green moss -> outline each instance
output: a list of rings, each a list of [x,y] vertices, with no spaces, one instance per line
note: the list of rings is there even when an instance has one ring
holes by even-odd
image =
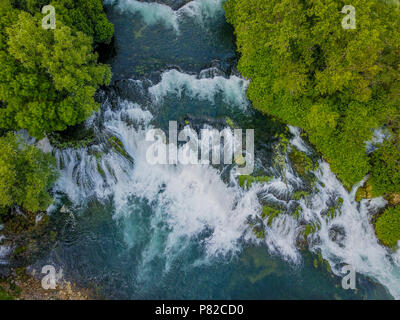
[[[292,198],[295,200],[301,200],[299,199],[304,198],[308,196],[309,194],[309,192],[305,191],[298,191],[293,193]]]
[[[103,155],[103,153],[101,152],[96,152],[95,155],[97,161],[100,161]]]
[[[273,177],[265,176],[261,176],[255,177],[248,175],[240,175],[238,179],[239,184],[243,189],[245,186],[249,189],[250,188],[252,183],[256,182],[257,183],[266,183],[273,179]]]
[[[320,262],[320,263],[325,264],[325,265],[327,268],[328,272],[332,273],[332,271],[331,267],[329,263],[326,259],[323,258],[321,251],[319,251],[318,254],[318,258]]]
[[[17,255],[15,256],[22,254],[26,252],[26,248],[25,246],[21,246],[17,248],[14,250],[14,255]]]
[[[400,240],[400,206],[396,206],[398,207],[390,208],[386,209],[383,214],[379,216],[375,224],[375,228],[378,239],[385,245],[391,248],[396,248],[398,240]]]
[[[308,224],[306,225],[303,231],[304,236],[307,237],[313,233],[319,230],[320,228],[320,224],[316,222],[312,222],[314,223]]]
[[[314,165],[312,160],[304,153],[300,151],[295,147],[292,147],[292,150],[289,155],[290,160],[293,166],[300,176],[305,177],[311,172],[314,170]]]
[[[87,147],[93,144],[96,138],[93,129],[84,127],[84,124],[80,124],[70,127],[63,131],[59,132],[53,132],[47,135],[51,144],[55,147],[59,149],[65,149],[69,148],[76,149]]]
[[[282,174],[282,178],[285,183],[286,183],[286,174],[285,176],[286,168],[286,163],[285,159],[289,143],[289,139],[283,134],[279,134],[281,135],[276,135],[276,138],[280,138],[279,143],[275,144],[273,147],[273,163],[274,167],[281,170]]]
[[[304,234],[306,237],[312,233],[314,232],[313,229],[312,225],[306,225],[304,230]]]
[[[146,72],[146,68],[147,70],[146,66],[137,66],[135,69],[135,73],[139,75],[140,76],[144,76]]]
[[[99,163],[97,163],[97,169],[99,173],[102,177],[105,177],[106,176],[104,171]]]
[[[57,232],[52,230],[52,232],[51,230],[49,234],[50,240],[51,242],[55,242],[57,238],[58,233]]]
[[[367,180],[363,186],[358,188],[355,198],[356,201],[359,202],[363,199],[370,199],[372,198],[381,196],[383,194],[379,194],[375,192],[374,193],[373,187],[370,181],[371,180]]]
[[[226,123],[229,127],[234,128],[235,126],[234,122],[228,117],[226,117]]]
[[[108,139],[108,140],[112,147],[118,152],[126,158],[128,158],[130,157],[128,153],[125,151],[124,146],[121,140],[116,137],[113,136]]]
[[[336,207],[330,207],[328,211],[328,218],[333,219],[335,218],[337,214]]]
[[[16,268],[15,271],[18,276],[24,276],[26,273],[26,268],[24,267],[19,267],[21,268]]]
[[[4,288],[0,286],[0,300],[15,300],[15,297],[8,293]]]
[[[259,227],[254,227],[253,229],[253,233],[255,234],[258,239],[265,239],[265,230]]]
[[[270,226],[275,218],[281,213],[281,210],[268,206],[264,206],[262,211],[261,216],[264,219],[268,219],[266,223]]]
[[[302,210],[301,206],[298,206],[294,212],[292,214],[295,218],[297,220],[300,218]]]
[[[10,282],[9,285],[9,287],[12,292],[15,296],[19,296],[21,293],[22,289],[13,282]]]

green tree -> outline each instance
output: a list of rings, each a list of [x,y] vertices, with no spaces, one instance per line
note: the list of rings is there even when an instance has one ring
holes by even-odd
[[[57,177],[57,173],[55,163],[55,159],[49,154],[44,153],[32,145],[28,145],[18,136],[12,133],[8,133],[5,137],[0,137],[0,208],[6,208],[17,205],[29,211],[35,212],[41,210],[45,210],[51,203],[52,199],[48,193],[50,187]]]
[[[400,193],[400,141],[395,141],[394,138],[385,140],[383,144],[372,155],[372,160],[373,168],[371,174],[371,181],[373,189],[376,194],[394,193]]]
[[[397,248],[397,243],[400,239],[400,206],[396,206],[398,207],[390,208],[386,209],[382,215],[378,218],[375,226],[378,239],[385,245],[392,248]]]
[[[0,63],[0,100],[2,104],[0,111],[0,127],[10,129],[27,129],[31,135],[39,138],[52,131],[60,131],[85,120],[92,112],[97,110],[99,106],[93,99],[94,93],[99,86],[109,84],[111,77],[110,67],[97,63],[97,54],[92,52],[92,39],[81,32],[75,32],[70,28],[58,21],[56,30],[44,30],[41,26],[41,18],[32,16],[28,13],[12,8],[10,4],[0,7],[0,23],[4,23],[7,27],[1,32]]]
[[[101,0],[55,0],[51,1],[47,0],[12,0],[12,5],[16,8],[26,11],[34,15],[40,15],[42,7],[46,5],[51,5],[55,7],[57,20],[68,26],[75,31],[80,31],[93,38],[95,44],[108,44],[110,43],[114,33],[114,28],[113,24],[109,22],[104,11],[103,5]]]

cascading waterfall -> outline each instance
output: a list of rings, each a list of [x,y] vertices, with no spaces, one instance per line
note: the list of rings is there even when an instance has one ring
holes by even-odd
[[[153,127],[152,123],[165,97],[174,96],[180,98],[184,96],[212,103],[218,96],[232,107],[245,112],[248,103],[245,94],[248,82],[238,77],[204,76],[210,72],[202,71],[199,76],[184,74],[174,69],[162,73],[160,82],[146,87],[141,80],[131,81],[146,98],[140,101],[149,101],[148,105],[119,99],[117,108],[107,98],[101,111],[88,120],[87,125],[93,127],[100,140],[96,145],[80,149],[54,150],[62,173],[55,190],[66,194],[75,205],[84,205],[89,198],[94,197],[101,201],[112,196],[115,210],[113,214],[115,219],[122,220],[137,211],[136,201],[146,201],[152,208],[150,240],[142,252],[141,271],[153,259],[160,254],[166,256],[165,273],[173,261],[193,240],[203,245],[205,259],[230,256],[240,252],[243,244],[251,242],[266,246],[270,252],[278,254],[290,263],[301,264],[302,258],[297,245],[297,239],[305,223],[312,223],[319,226],[315,233],[308,236],[309,249],[314,252],[320,251],[324,259],[328,260],[335,274],[340,276],[342,265],[352,265],[357,272],[369,276],[383,284],[395,298],[400,298],[400,274],[399,253],[392,254],[378,243],[370,219],[371,215],[386,204],[384,199],[363,200],[360,204],[355,201],[355,190],[349,193],[331,172],[327,163],[321,161],[315,172],[317,180],[314,190],[310,195],[299,200],[289,200],[291,195],[303,182],[295,173],[286,156],[286,169],[283,175],[271,168],[274,178],[267,183],[253,183],[251,188],[243,190],[238,184],[235,170],[231,170],[228,179],[223,179],[223,171],[210,165],[150,165],[146,160],[146,151],[151,143],[145,141],[146,130]],[[254,219],[260,214],[262,207],[261,199],[288,209],[294,205],[301,206],[300,215],[297,219],[291,214],[283,213],[274,219],[271,225],[265,225],[266,238],[262,240],[256,238],[249,224],[249,219]],[[301,138],[299,129],[289,127],[293,137],[289,144],[307,153],[311,150]],[[333,217],[327,217],[325,213],[340,198],[341,203]],[[136,239],[127,230],[126,239],[128,245],[133,245]],[[115,137],[119,143],[120,148],[110,148],[111,137]],[[96,126],[99,121],[103,124],[101,129]]]
[[[367,276],[384,285],[394,298],[400,299],[400,251],[393,253],[379,244],[370,221],[371,216],[387,204],[383,198],[355,202],[356,188],[350,192],[343,187],[324,161],[319,160],[319,166],[314,172],[315,182],[310,193],[298,199],[292,196],[306,184],[292,167],[288,154],[281,155],[285,165],[281,168],[266,166],[260,154],[270,156],[263,143],[256,146],[256,167],[272,178],[267,182],[253,182],[249,188],[240,187],[234,165],[217,166],[207,165],[150,165],[146,159],[146,152],[152,143],[145,140],[147,129],[164,127],[168,120],[176,120],[187,130],[194,124],[196,132],[203,128],[216,128],[220,130],[228,126],[228,121],[218,121],[227,114],[251,118],[246,92],[249,82],[230,69],[234,63],[228,51],[220,49],[221,55],[212,53],[207,56],[206,64],[217,56],[230,66],[223,70],[220,63],[198,72],[205,64],[199,62],[200,66],[185,72],[167,66],[157,75],[148,73],[139,80],[126,80],[119,88],[118,83],[101,93],[102,109],[86,121],[86,126],[94,132],[96,138],[93,145],[77,149],[55,149],[44,140],[37,144],[44,152],[54,151],[61,174],[54,188],[57,202],[49,208],[48,212],[67,211],[72,219],[95,201],[105,206],[112,202],[112,217],[123,235],[124,250],[131,251],[123,259],[134,257],[135,261],[129,261],[133,266],[135,289],[157,287],[156,280],[172,271],[175,265],[185,263],[185,270],[222,261],[228,262],[241,254],[246,246],[257,245],[294,266],[301,266],[304,260],[299,247],[299,241],[306,225],[315,225],[315,231],[307,236],[307,246],[310,251],[321,254],[329,263],[334,274],[341,276],[341,266],[352,265],[356,272]],[[132,0],[103,0],[125,16],[123,21],[128,20],[131,14],[137,15],[145,26],[151,26],[149,33],[172,32],[172,38],[189,40],[192,36],[191,28],[199,24],[200,34],[211,18],[223,19],[222,0],[173,1],[160,0],[156,3]],[[258,219],[265,203],[282,209],[270,224],[264,223],[265,238],[259,238],[254,234],[252,223]],[[294,147],[308,154],[314,153],[301,137],[299,128],[289,127],[292,137],[289,143],[289,150]],[[0,265],[12,248],[0,245]],[[196,112],[196,108],[212,108],[217,104],[222,105],[202,118],[202,111]],[[183,113],[189,114],[190,123],[183,123]],[[184,152],[189,145],[181,143],[178,152]],[[190,250],[195,252],[189,259],[185,254]],[[124,57],[129,54],[130,47],[125,47]],[[66,246],[76,245],[80,248],[72,239]],[[298,216],[293,214],[294,208],[298,208]],[[147,292],[142,290],[143,298],[148,297]],[[120,66],[123,70],[131,60]]]

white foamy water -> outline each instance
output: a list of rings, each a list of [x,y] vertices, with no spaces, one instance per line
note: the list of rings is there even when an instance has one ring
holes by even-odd
[[[112,195],[115,207],[114,218],[122,221],[138,210],[136,202],[140,199],[151,206],[150,239],[142,253],[141,266],[145,266],[159,255],[166,257],[166,271],[178,255],[195,240],[202,245],[207,259],[235,254],[241,251],[243,243],[254,242],[265,245],[269,251],[278,254],[284,259],[294,264],[301,264],[302,258],[296,244],[298,236],[306,224],[313,223],[320,226],[318,231],[309,236],[310,250],[314,252],[321,251],[323,257],[330,262],[334,274],[341,275],[341,266],[352,265],[356,272],[371,277],[385,286],[395,298],[400,298],[400,253],[392,253],[378,243],[370,219],[372,214],[385,205],[385,199],[362,200],[361,205],[355,201],[355,190],[348,193],[330,170],[328,163],[322,162],[315,173],[317,178],[316,191],[309,196],[298,201],[289,199],[291,194],[301,186],[302,181],[295,173],[286,157],[285,179],[278,175],[266,184],[254,183],[249,190],[243,190],[238,186],[235,170],[231,170],[229,182],[223,181],[220,170],[208,165],[150,165],[146,159],[146,152],[152,143],[145,141],[146,129],[152,128],[151,121],[154,115],[144,106],[126,101],[120,101],[118,110],[113,109],[107,101],[102,108],[103,125],[102,134],[106,133],[105,142],[97,146],[75,150],[56,151],[59,165],[63,170],[56,189],[67,194],[75,204],[82,205],[90,196],[103,200]],[[218,77],[205,79],[171,70],[163,73],[161,82],[150,87],[147,94],[157,106],[168,95],[174,95],[179,98],[183,95],[213,103],[216,95],[220,93],[225,101],[232,101],[233,107],[241,109],[245,104],[246,80],[234,77],[228,78]],[[262,240],[256,239],[248,222],[248,218],[255,218],[262,210],[261,200],[289,209],[296,202],[302,209],[298,220],[286,212],[279,215],[270,226],[265,225],[266,239]],[[300,136],[300,130],[291,126],[290,130],[294,136],[290,143],[306,153],[310,149]],[[109,136],[117,137],[122,144],[126,154],[113,150],[106,141]],[[328,219],[325,213],[340,198],[342,202],[338,207],[341,213]],[[128,245],[134,245],[135,234],[126,234]],[[92,125],[97,122],[92,119],[87,124]]]
[[[152,119],[151,113],[137,104],[125,101],[120,101],[118,110],[114,111],[108,103],[103,106],[104,132],[116,137],[122,144],[130,159],[103,145],[96,147],[96,151],[87,149],[55,151],[59,166],[63,168],[61,176],[55,188],[67,194],[74,203],[79,204],[93,196],[101,200],[113,195],[116,209],[115,218],[120,219],[132,213],[129,198],[134,196],[154,204],[154,215],[151,219],[154,227],[161,222],[168,224],[170,231],[163,249],[166,256],[174,256],[173,252],[177,253],[187,245],[190,239],[209,229],[211,234],[202,239],[208,256],[224,255],[237,252],[240,248],[239,243],[241,237],[251,238],[246,222],[248,217],[256,215],[260,209],[254,192],[244,194],[237,185],[227,186],[222,180],[219,171],[211,166],[161,165],[151,166],[146,159],[146,152],[152,143],[145,141],[146,129],[152,128],[149,124]],[[202,79],[173,70],[163,73],[161,82],[149,88],[147,93],[158,103],[168,94],[185,94],[193,98],[212,101],[217,94],[221,93],[228,101],[245,103],[245,81],[237,77]],[[144,261],[155,254],[149,249]],[[100,159],[93,153],[102,153]],[[178,151],[183,151],[186,146],[182,146]],[[154,237],[159,237],[155,231]]]
[[[395,255],[387,249],[379,244],[374,231],[373,225],[370,223],[371,213],[376,213],[378,209],[384,207],[387,202],[382,198],[378,198],[370,200],[362,200],[360,205],[355,200],[355,193],[356,189],[348,193],[329,169],[328,163],[321,163],[321,170],[316,173],[319,181],[323,182],[324,186],[318,185],[319,193],[312,199],[313,207],[313,213],[324,211],[326,197],[333,194],[343,199],[343,203],[340,209],[341,213],[333,219],[327,221],[319,216],[317,218],[321,225],[321,230],[311,237],[317,241],[311,247],[312,250],[320,249],[323,257],[329,261],[335,274],[340,275],[342,265],[350,265],[354,268],[356,272],[367,275],[383,284],[397,300],[400,298],[400,266],[395,260]],[[340,241],[334,241],[329,235],[332,227],[344,229],[344,237],[340,237]]]
[[[184,92],[184,94],[194,99],[205,100],[214,103],[215,98],[218,94],[222,95],[224,102],[237,106],[240,106],[242,109],[247,107],[248,103],[245,93],[248,87],[249,81],[233,75],[229,78],[218,76],[211,78],[200,78],[195,75],[189,75],[174,69],[163,73],[161,81],[157,84],[148,89],[155,103],[159,103],[162,102],[163,98],[169,94],[173,94],[180,98]]]
[[[144,2],[133,0],[104,0],[105,4],[115,5],[120,12],[127,12],[140,15],[144,23],[149,26],[161,24],[168,28],[172,29],[179,33],[179,25],[182,20],[186,18],[191,18],[200,24],[204,24],[206,20],[211,19],[219,15],[224,15],[223,6],[224,0],[194,0],[186,4],[176,11],[167,5],[155,2]]]

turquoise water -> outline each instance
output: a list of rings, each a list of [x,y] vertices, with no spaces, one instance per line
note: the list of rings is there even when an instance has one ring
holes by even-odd
[[[310,198],[300,202],[292,199],[291,194],[305,185],[292,171],[288,162],[286,170],[273,167],[274,147],[279,141],[277,135],[284,134],[290,138],[297,137],[295,132],[289,133],[286,126],[253,110],[245,95],[248,82],[235,71],[236,58],[233,31],[225,22],[220,0],[195,1],[176,11],[157,4],[145,4],[130,0],[108,1],[107,14],[115,25],[117,54],[111,61],[114,75],[113,85],[100,94],[103,109],[86,123],[96,131],[97,140],[93,146],[78,150],[55,150],[62,176],[55,189],[57,202],[51,210],[51,222],[60,237],[49,255],[35,264],[38,268],[45,263],[63,268],[65,277],[92,289],[107,299],[389,299],[400,280],[396,271],[370,262],[393,263],[394,257],[387,258],[384,249],[379,247],[369,229],[352,229],[354,234],[365,240],[370,252],[361,252],[347,243],[353,238],[346,228],[352,224],[353,211],[361,217],[368,210],[356,206],[323,164],[319,177],[322,182]],[[275,176],[273,181],[264,186],[258,185],[244,192],[237,184],[233,166],[174,167],[168,166],[152,167],[144,161],[145,146],[143,130],[152,126],[167,131],[169,121],[176,120],[181,128],[188,125],[198,131],[205,126],[221,129],[227,127],[227,116],[238,128],[255,128],[256,160],[256,174]],[[299,205],[303,208],[302,220],[320,219],[324,208],[340,197],[345,197],[343,217],[322,226],[320,233],[311,239],[309,248],[301,249],[296,245],[296,234],[302,224],[286,215],[271,227],[266,227],[266,241],[255,239],[249,224],[267,201],[286,207],[287,213]],[[345,290],[341,288],[340,266],[353,261],[357,270],[357,290]],[[114,152],[109,140],[113,136],[122,142],[125,152]],[[318,252],[331,263],[331,267],[318,260]],[[345,234],[342,244],[333,240],[341,237],[341,227]],[[380,202],[364,206],[373,210]],[[298,144],[299,136],[290,143]]]

